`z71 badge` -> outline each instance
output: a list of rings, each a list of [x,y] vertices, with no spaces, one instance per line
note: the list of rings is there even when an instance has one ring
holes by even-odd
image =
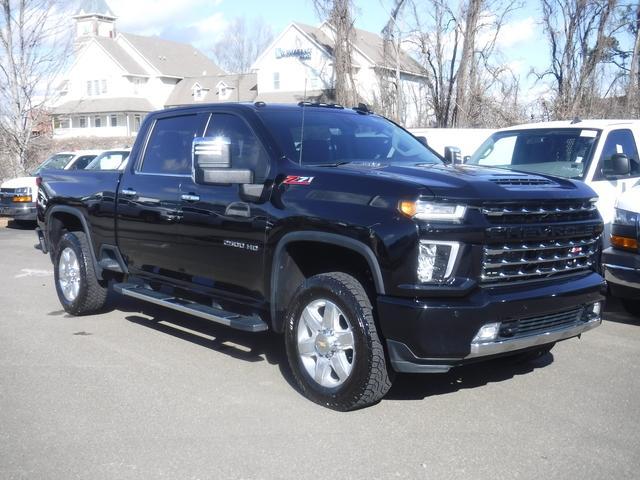
[[[310,185],[315,177],[300,176],[290,175],[285,178],[283,182],[284,184],[293,185]]]

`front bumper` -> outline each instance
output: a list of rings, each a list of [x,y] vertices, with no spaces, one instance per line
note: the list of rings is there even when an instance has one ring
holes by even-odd
[[[632,298],[637,299],[640,294],[640,253],[629,252],[616,249],[610,247],[603,251],[602,260],[605,277],[608,283],[612,295],[623,298]]]
[[[583,312],[587,306],[604,299],[605,283],[601,276],[595,273],[577,276],[534,285],[486,288],[477,288],[465,298],[410,299],[382,296],[378,298],[377,307],[381,331],[387,341],[388,352],[393,369],[400,372],[444,372],[455,366],[489,357],[527,349],[577,336],[599,325],[601,318],[579,317],[575,322],[533,331],[529,334],[516,336],[512,338],[499,337],[494,341],[475,345],[473,341],[480,328],[487,323],[496,322],[509,325],[522,319],[550,316],[577,309]]]
[[[14,203],[10,204],[4,203],[0,203],[0,216],[11,217],[16,220],[35,221],[36,219],[36,202],[30,202],[28,203]]]

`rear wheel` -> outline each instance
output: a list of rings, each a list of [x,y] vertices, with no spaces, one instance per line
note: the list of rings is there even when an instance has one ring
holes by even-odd
[[[370,301],[362,285],[353,277],[344,273],[334,272],[314,276],[305,281],[297,290],[288,313],[285,336],[288,359],[294,376],[303,394],[315,402],[336,410],[346,411],[368,406],[377,402],[385,395],[391,386],[391,382],[381,341],[377,333]]]
[[[640,317],[640,301],[626,298],[621,298],[621,302],[626,311],[633,316]]]
[[[57,294],[65,311],[74,315],[81,315],[93,313],[103,308],[106,302],[107,294],[107,288],[99,282],[95,271],[87,236],[82,232],[68,232],[60,239],[55,253],[54,264],[54,274]]]

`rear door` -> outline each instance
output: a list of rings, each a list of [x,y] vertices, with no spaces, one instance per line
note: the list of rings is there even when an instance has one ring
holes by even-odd
[[[191,145],[194,138],[202,135],[208,115],[196,114],[169,115],[157,116],[150,129],[145,146],[138,158],[133,159],[122,179],[118,195],[118,221],[117,225],[119,246],[132,272],[143,272],[172,277],[181,277],[181,258],[183,254],[179,224],[181,213],[180,189],[182,182],[189,181],[191,174]]]
[[[238,295],[260,301],[264,296],[264,250],[267,221],[267,214],[264,207],[267,176],[271,159],[263,143],[253,129],[242,117],[229,113],[213,113],[204,136],[218,139],[229,145],[231,168],[248,169],[254,171],[254,181],[251,188],[253,192],[263,191],[263,199],[250,198],[242,192],[249,187],[236,184],[205,185],[196,183],[193,178],[185,178],[181,185],[182,209],[183,214],[180,220],[181,230],[188,255],[181,266],[194,282],[213,289],[216,293]]]

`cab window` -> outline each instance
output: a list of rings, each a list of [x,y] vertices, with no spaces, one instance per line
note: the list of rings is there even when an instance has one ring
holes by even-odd
[[[640,176],[640,162],[636,143],[632,131],[628,129],[612,130],[608,135],[604,145],[600,159],[598,173],[598,180],[604,179],[602,172],[603,167],[610,161],[614,154],[624,154],[629,158],[630,164],[630,177],[636,177]]]
[[[255,183],[264,183],[268,172],[269,160],[268,154],[259,140],[253,132],[243,120],[235,115],[227,114],[218,114],[214,113],[205,133],[205,137],[221,138],[230,145],[231,168],[238,169],[248,169],[254,171],[254,179]]]
[[[202,135],[207,116],[197,115],[184,115],[172,117],[157,118],[149,138],[140,170],[143,173],[173,175],[185,175],[191,173],[191,153],[193,139]]]

